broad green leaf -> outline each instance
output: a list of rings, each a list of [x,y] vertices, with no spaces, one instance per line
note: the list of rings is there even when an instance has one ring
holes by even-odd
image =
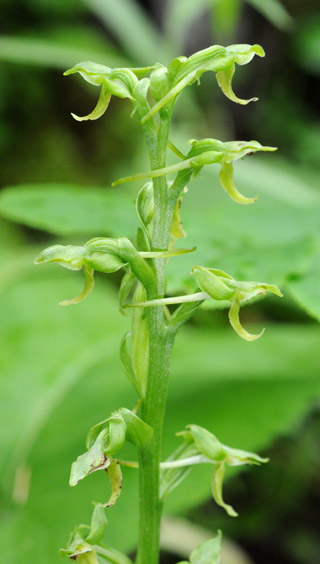
[[[42,564],[44,550],[48,564],[57,562],[57,547],[65,545],[67,532],[79,521],[88,522],[91,514],[91,500],[100,498],[106,487],[105,476],[96,473],[80,485],[81,495],[67,486],[70,463],[83,447],[83,439],[88,429],[97,419],[121,405],[133,405],[135,399],[125,378],[121,375],[117,352],[117,342],[127,327],[126,319],[118,315],[113,295],[99,284],[89,307],[86,301],[68,312],[55,305],[67,289],[74,291],[77,283],[62,273],[59,279],[52,280],[51,273],[26,278],[8,289],[1,302],[3,314],[0,324],[5,353],[2,359],[1,397],[6,399],[1,407],[7,426],[2,431],[2,470],[7,469],[6,492],[10,495],[14,469],[27,454],[32,470],[31,488],[27,504],[11,510],[0,530],[4,559],[9,564],[17,564],[22,556],[35,564]],[[240,444],[248,450],[261,448],[280,432],[289,432],[319,392],[318,359],[314,354],[320,338],[318,326],[289,327],[271,327],[263,340],[253,344],[245,343],[235,337],[230,330],[205,330],[187,329],[178,336],[175,350],[164,441],[164,457],[179,444],[173,434],[192,420],[211,429],[228,444]],[[136,532],[132,522],[132,511],[136,512],[137,475],[134,469],[124,469],[123,493],[113,511],[106,537],[119,549],[128,550],[135,546]],[[184,511],[210,496],[209,485],[210,477],[205,469],[196,468],[168,498],[166,505],[167,511]],[[15,332],[14,350],[11,342]],[[41,357],[36,353],[41,345]],[[21,539],[19,549],[15,541]]]
[[[288,290],[291,296],[306,313],[320,322],[320,282],[319,253],[317,253],[307,272],[301,276],[292,277],[288,282],[287,285]]]
[[[69,482],[70,486],[75,486],[84,478],[93,472],[99,470],[106,469],[110,466],[112,459],[106,455],[104,446],[106,438],[106,433],[102,430],[101,432],[92,446],[87,452],[78,457],[76,461],[72,463],[70,479]]]
[[[190,557],[190,564],[219,564],[220,560],[221,538],[221,531],[215,538],[207,540],[200,544],[192,553]]]
[[[127,192],[123,190],[120,194],[111,190],[60,184],[40,185],[24,185],[6,188],[0,192],[0,214],[5,218],[28,225],[35,228],[46,230],[57,235],[78,234],[111,234],[117,236],[124,234],[124,229],[130,234],[135,231],[136,221],[134,216],[133,197]]]

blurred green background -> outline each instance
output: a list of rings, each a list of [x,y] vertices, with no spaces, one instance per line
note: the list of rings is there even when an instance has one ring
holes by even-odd
[[[253,139],[280,148],[277,154],[250,157],[235,168],[236,184],[245,195],[261,194],[255,206],[237,206],[220,190],[214,166],[190,186],[182,207],[182,222],[188,235],[187,246],[198,245],[197,254],[177,258],[169,264],[168,293],[190,289],[188,274],[193,262],[224,269],[237,278],[278,283],[286,296],[281,300],[268,299],[242,311],[243,322],[257,332],[266,325],[265,336],[254,344],[241,341],[228,326],[226,311],[201,310],[178,336],[173,362],[163,452],[165,458],[179,443],[174,434],[190,422],[206,426],[228,445],[261,452],[272,460],[265,467],[233,474],[225,487],[225,498],[239,510],[239,519],[228,518],[210,500],[210,468],[194,469],[184,483],[171,494],[165,508],[166,515],[177,515],[214,533],[219,527],[257,564],[318,564],[320,549],[319,525],[320,335],[320,112],[319,108],[320,66],[320,9],[316,0],[267,0],[148,0],[16,0],[2,0],[0,30],[0,122],[1,178],[0,207],[1,261],[0,294],[1,370],[0,533],[1,559],[7,564],[53,564],[60,561],[57,549],[64,545],[73,526],[90,520],[92,502],[108,494],[105,476],[93,475],[74,489],[68,488],[69,465],[83,450],[85,434],[92,425],[120,406],[133,407],[136,398],[120,368],[118,344],[130,321],[118,313],[116,292],[120,276],[98,276],[94,293],[78,307],[59,308],[57,303],[78,293],[82,283],[81,276],[52,266],[35,269],[32,258],[47,244],[83,242],[93,236],[133,236],[137,225],[133,203],[138,185],[109,190],[113,179],[148,167],[138,122],[130,117],[129,102],[113,98],[106,115],[96,122],[75,123],[69,113],[86,114],[95,106],[98,92],[75,77],[63,78],[61,72],[84,59],[111,66],[143,66],[158,61],[166,64],[171,58],[219,43],[262,43],[268,56],[237,70],[233,86],[240,97],[259,96],[260,102],[240,108],[223,97],[213,75],[204,75],[200,86],[187,89],[177,104],[171,139],[184,151],[188,138]],[[134,552],[137,524],[137,477],[134,470],[126,469],[122,496],[110,513],[106,542],[121,550]],[[164,532],[165,563],[178,561],[191,536],[183,522],[173,522]],[[222,564],[246,562],[237,552],[230,561],[226,552]],[[130,449],[123,456],[136,456]]]

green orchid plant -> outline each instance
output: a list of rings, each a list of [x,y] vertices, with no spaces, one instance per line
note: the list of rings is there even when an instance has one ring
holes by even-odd
[[[116,503],[122,488],[122,466],[136,467],[139,473],[140,529],[137,545],[137,564],[159,564],[159,532],[164,499],[185,477],[191,469],[199,464],[213,465],[212,489],[213,499],[231,516],[237,516],[236,511],[223,501],[222,488],[226,466],[261,464],[268,461],[255,454],[224,445],[207,429],[191,424],[177,435],[184,440],[166,461],[161,461],[162,429],[166,404],[172,350],[177,332],[206,300],[225,303],[229,308],[229,322],[240,338],[250,341],[260,338],[264,330],[257,334],[250,334],[242,325],[239,318],[240,307],[258,296],[270,293],[282,296],[279,288],[270,283],[238,280],[216,267],[194,265],[191,273],[195,282],[194,292],[183,296],[166,296],[166,269],[168,260],[196,249],[175,249],[176,240],[187,237],[182,225],[180,209],[187,187],[206,165],[220,165],[219,180],[227,195],[236,203],[244,205],[253,204],[256,199],[241,194],[236,187],[233,176],[233,163],[256,151],[275,151],[274,147],[264,147],[256,141],[238,141],[224,142],[209,138],[189,141],[190,149],[185,156],[170,140],[169,131],[175,102],[186,87],[200,81],[203,73],[213,71],[223,93],[233,102],[246,104],[257,99],[241,100],[232,90],[232,80],[236,66],[248,64],[255,55],[264,57],[264,50],[258,45],[232,45],[228,47],[214,46],[196,53],[190,57],[177,57],[166,67],[158,63],[146,68],[114,69],[90,62],[79,63],[64,75],[79,73],[87,82],[100,88],[99,100],[93,111],[84,117],[73,116],[77,121],[98,119],[107,110],[111,96],[129,99],[133,105],[133,112],[140,121],[150,161],[150,170],[114,181],[113,186],[134,180],[146,180],[136,197],[136,212],[140,225],[134,243],[124,236],[117,239],[97,237],[79,246],[54,245],[41,252],[34,263],[57,263],[69,270],[84,270],[85,286],[79,296],[63,301],[61,305],[77,304],[87,297],[94,287],[94,271],[110,274],[122,269],[123,275],[119,291],[119,310],[130,314],[131,327],[120,343],[120,359],[124,371],[137,393],[137,403],[134,409],[120,408],[90,430],[86,442],[86,450],[71,466],[70,486],[74,486],[87,476],[99,470],[105,471],[111,484],[111,494],[107,502],[95,505],[90,528],[82,524],[74,530],[67,546],[60,554],[83,564],[96,564],[104,561],[114,564],[130,564],[128,557],[102,544],[106,523],[105,510]],[[190,564],[218,564],[222,537],[220,531],[216,537],[201,544],[190,556]],[[137,461],[125,461],[118,455],[127,440],[137,448]],[[173,150],[178,160],[174,165],[166,166],[167,149]],[[175,174],[174,180],[167,180],[167,174]]]

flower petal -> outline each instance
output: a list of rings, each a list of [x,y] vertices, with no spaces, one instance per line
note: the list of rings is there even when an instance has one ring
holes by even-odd
[[[253,203],[257,200],[258,196],[252,198],[248,198],[242,195],[237,189],[234,183],[233,174],[233,166],[232,162],[230,163],[222,163],[220,171],[219,176],[221,184],[224,189],[230,197],[231,199],[240,204],[249,204]]]
[[[220,507],[224,508],[228,515],[233,517],[237,517],[238,515],[231,505],[226,504],[223,499],[222,492],[222,488],[225,471],[225,467],[223,462],[218,464],[214,470],[212,478],[212,494],[215,501]]]
[[[119,462],[115,459],[112,459],[111,463],[106,469],[107,474],[112,486],[112,492],[109,500],[102,506],[106,507],[110,507],[114,505],[120,495],[122,487],[122,474]]]
[[[265,330],[264,328],[258,335],[251,334],[244,329],[241,324],[239,319],[240,303],[238,297],[238,293],[236,293],[232,301],[231,307],[229,311],[229,320],[232,327],[238,335],[242,338],[247,341],[252,341],[256,340],[262,336]]]
[[[246,105],[253,101],[258,101],[258,97],[254,97],[249,99],[241,99],[237,97],[233,91],[232,86],[232,79],[235,72],[235,63],[232,66],[224,70],[218,71],[216,74],[218,84],[223,92],[226,96],[228,98],[232,101],[242,105]]]
[[[94,270],[88,266],[84,265],[85,283],[85,285],[81,293],[77,297],[60,302],[59,305],[66,306],[80,303],[82,301],[90,294],[94,287]]]
[[[72,117],[77,121],[96,120],[104,114],[108,107],[111,97],[111,93],[105,88],[104,84],[101,89],[99,98],[97,104],[91,113],[85,116],[80,117],[73,113],[71,113]]]

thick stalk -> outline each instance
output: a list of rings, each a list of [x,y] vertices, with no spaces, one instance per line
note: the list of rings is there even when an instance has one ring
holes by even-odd
[[[149,369],[146,395],[142,404],[142,418],[155,430],[151,446],[140,449],[139,456],[140,506],[139,540],[137,560],[138,564],[157,564],[159,560],[159,543],[162,506],[159,496],[159,483],[162,431],[167,395],[173,339],[172,335],[168,333],[161,307],[151,307],[148,313],[149,343]],[[154,191],[155,211],[153,225],[152,249],[167,249],[170,241],[170,230],[172,219],[168,204],[168,190],[165,176],[154,179]],[[165,166],[170,119],[160,122],[157,138],[157,144],[156,151],[149,151],[151,166],[153,170]],[[166,259],[157,259],[153,263],[157,281],[157,297],[163,297],[165,289],[165,283]]]

